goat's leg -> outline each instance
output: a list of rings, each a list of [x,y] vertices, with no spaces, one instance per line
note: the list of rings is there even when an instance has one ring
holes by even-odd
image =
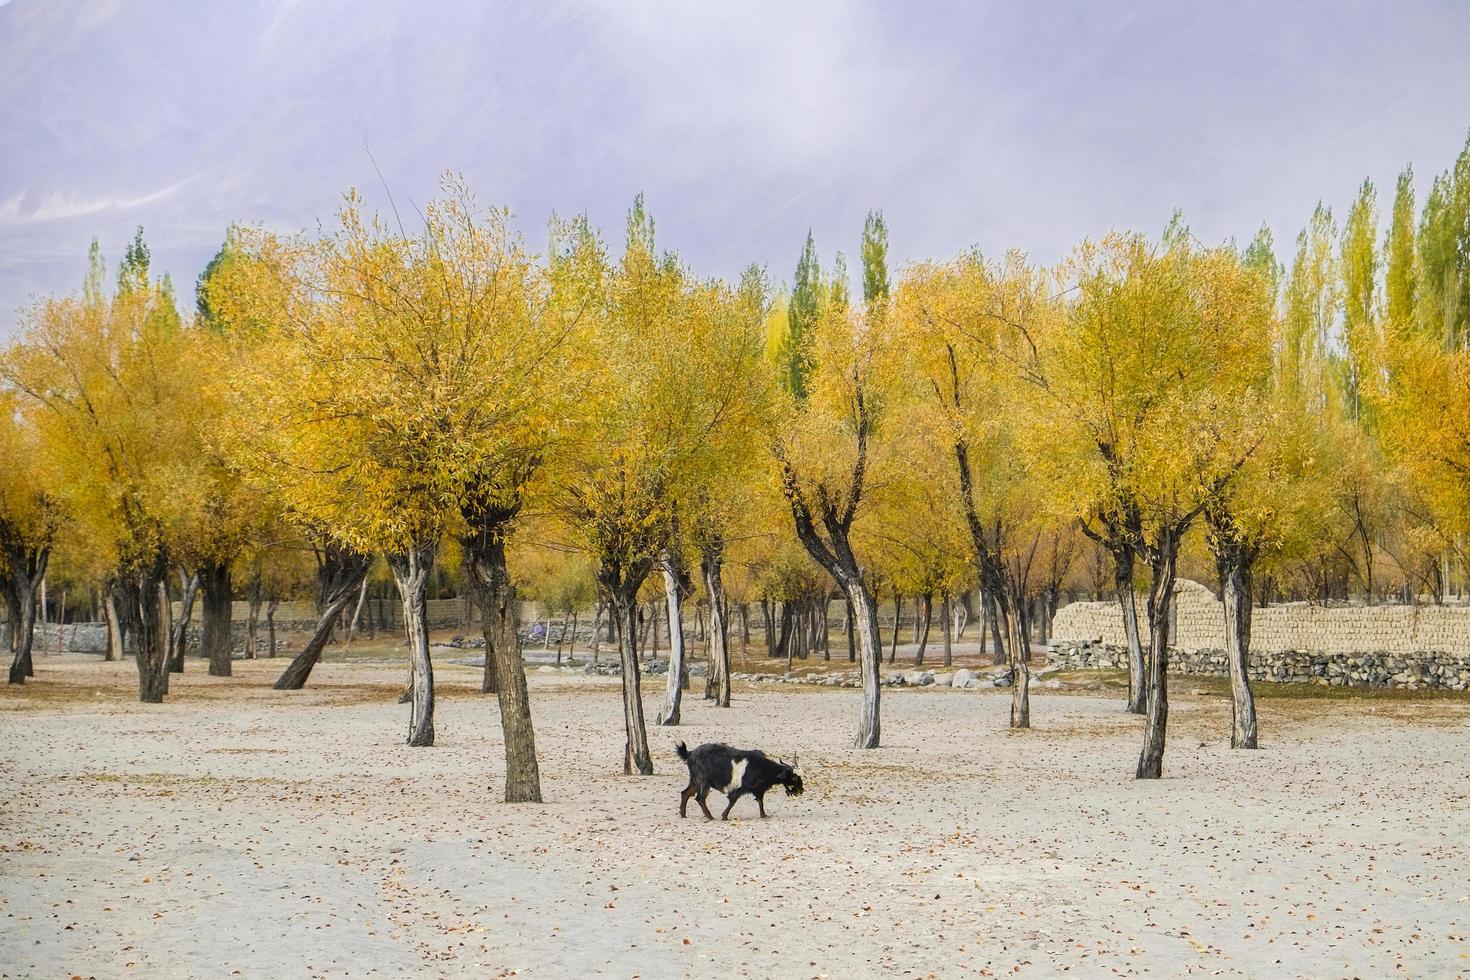
[[[695,799],[702,810],[707,819],[714,820],[713,815],[707,806],[706,799],[709,791],[706,789],[697,793]]]
[[[723,820],[728,820],[729,815],[735,804],[742,795],[744,791],[740,789],[736,789],[728,795],[728,802],[727,806],[723,812],[721,818]]]
[[[766,818],[768,815],[764,809],[763,800],[764,792],[754,794],[758,806],[760,818]]]
[[[696,787],[692,783],[681,792],[680,808],[679,809],[681,818],[686,817],[687,805],[688,801],[696,793]]]

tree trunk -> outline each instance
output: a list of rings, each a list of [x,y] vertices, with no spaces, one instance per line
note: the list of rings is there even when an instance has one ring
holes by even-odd
[[[360,621],[366,599],[367,589],[367,580],[365,575],[358,589],[357,597],[352,614],[348,622],[343,650],[344,654],[349,650]],[[469,618],[467,614],[462,618]]]
[[[626,733],[624,767],[625,774],[653,775],[653,768],[648,745],[641,698],[639,665],[636,645],[638,608],[636,599],[637,587],[643,576],[638,576],[635,582],[611,588],[618,624],[618,640],[622,669],[622,686]]]
[[[989,622],[990,636],[994,651],[993,656],[993,664],[1000,665],[1009,663],[1008,644],[1004,637],[1005,627],[1002,622],[999,601],[993,592],[987,591],[985,595],[986,610]]]
[[[891,645],[888,660],[889,664],[894,664],[896,657],[896,650],[899,640],[902,606],[902,597],[895,592],[894,599],[894,608],[893,627]]]
[[[604,601],[599,597],[596,604],[594,621],[592,629],[592,661],[595,666],[598,662],[602,637],[601,633],[604,611]]]
[[[258,571],[252,577],[248,595],[248,606],[246,630],[245,655],[246,659],[254,659],[258,656],[259,648],[259,617],[263,599],[261,577]]]
[[[844,593],[844,600],[846,612],[846,630],[849,663],[856,661],[856,651],[855,634],[854,613],[850,598]]]
[[[1128,651],[1129,692],[1126,711],[1136,714],[1144,714],[1146,709],[1144,656],[1141,642],[1135,592],[1133,588],[1134,568],[1134,558],[1132,550],[1126,546],[1114,552],[1115,586],[1121,610]]]
[[[1167,681],[1168,649],[1178,546],[1177,536],[1167,529],[1160,533],[1159,542],[1152,551],[1150,562],[1152,576],[1148,606],[1148,614],[1151,633],[1146,666],[1146,718],[1145,739],[1136,770],[1136,778],[1161,778],[1168,714]]]
[[[506,760],[505,803],[542,802],[532,716],[516,621],[514,588],[505,556],[506,527],[499,520],[481,521],[476,533],[463,539],[462,544],[482,618],[486,666],[482,689],[497,693]]]
[[[979,655],[983,659],[987,652],[987,645],[990,640],[990,606],[988,598],[983,590],[977,590],[978,620]]]
[[[789,602],[782,601],[781,606],[781,612],[776,633],[774,653],[775,659],[788,659],[788,668],[790,661],[790,628],[791,612]]]
[[[1030,680],[1029,657],[1029,634],[1022,609],[1025,599],[1017,600],[1007,597],[1000,592],[1002,615],[1009,625],[1007,649],[1007,655],[1012,678],[1012,699],[1010,719],[1010,728],[1029,728],[1029,684]]]
[[[731,701],[731,673],[727,618],[727,608],[722,579],[723,551],[718,544],[703,548],[701,554],[701,570],[710,604],[709,637],[709,681],[707,696],[713,699],[718,707],[729,708]]]
[[[11,552],[9,556],[10,573],[7,577],[12,596],[9,602],[12,613],[12,639],[14,646],[14,655],[8,678],[10,684],[24,684],[26,679],[34,675],[33,650],[38,583],[43,582],[49,558],[49,548],[38,551]]]
[[[322,594],[324,601],[313,635],[303,649],[292,661],[273,686],[278,690],[296,690],[303,687],[329,641],[338,618],[357,592],[366,576],[371,562],[368,556],[333,545],[326,545],[322,571]],[[269,641],[269,656],[275,657],[276,645],[274,616],[279,599],[272,593],[267,610]]]
[[[921,631],[918,640],[918,648],[915,659],[915,666],[922,666],[924,657],[931,628],[932,612],[932,594],[926,593],[920,597],[920,606],[922,613]]]
[[[796,479],[789,467],[784,468],[785,492],[792,511],[797,536],[810,557],[822,567],[851,601],[857,623],[862,660],[861,667],[863,697],[855,748],[876,748],[880,743],[880,690],[881,640],[879,635],[876,604],[868,590],[850,543],[850,530],[860,490],[865,454],[860,445],[853,494],[847,506],[841,513],[828,503],[815,516],[796,488]],[[825,541],[817,529],[818,520],[828,533]]]
[[[200,588],[200,580],[197,572],[185,576],[185,571],[180,568],[179,573],[182,588],[180,617],[176,624],[172,624],[169,645],[170,649],[168,669],[170,673],[182,673],[184,669],[184,660],[187,644],[188,628],[191,623],[193,607]],[[167,608],[171,609],[171,604]]]
[[[166,560],[161,555],[152,562],[119,575],[119,593],[122,616],[127,624],[127,631],[133,638],[139,677],[139,698],[142,703],[162,703],[168,688],[168,626],[166,613],[169,603]]]
[[[947,594],[943,597],[941,610],[944,627],[943,660],[943,666],[947,668],[952,667],[952,643],[953,615],[951,598]]]
[[[670,640],[670,655],[664,703],[656,718],[656,724],[663,726],[677,726],[680,720],[686,651],[682,623],[682,602],[685,576],[676,555],[665,549],[660,555],[659,564],[664,581]]]
[[[198,573],[204,593],[202,631],[202,651],[209,661],[208,673],[212,676],[232,676],[232,642],[231,631],[232,609],[232,593],[230,568],[227,562],[205,564]]]
[[[406,551],[390,555],[388,562],[401,596],[409,645],[411,709],[407,744],[416,747],[432,746],[434,742],[433,712],[434,708],[433,670],[429,651],[426,613],[427,588],[435,556],[435,544],[431,542],[417,542]]]
[[[767,659],[777,659],[776,639],[771,600],[762,597],[760,604],[762,610],[767,652]]]
[[[1217,559],[1220,572],[1225,620],[1225,650],[1232,691],[1232,748],[1257,749],[1257,718],[1249,675],[1250,630],[1252,615],[1251,566],[1253,557],[1240,545],[1227,545]]]
[[[109,662],[121,660],[125,652],[125,643],[121,619],[119,612],[115,584],[109,581],[101,587],[101,606],[106,626],[107,642],[105,660]]]
[[[858,748],[878,748],[880,741],[881,730],[880,717],[880,681],[881,649],[876,604],[854,568],[851,578],[843,585],[845,594],[852,606],[854,623],[861,657],[860,672],[862,679],[862,703],[858,731],[854,745]]]
[[[277,647],[275,621],[275,615],[280,601],[278,595],[272,592],[267,605],[268,649],[268,657],[274,659],[277,654]],[[331,624],[329,622],[327,631],[330,635]]]
[[[830,647],[830,625],[828,621],[828,616],[830,597],[825,595],[820,598],[817,611],[820,642],[823,654],[824,661],[830,662],[831,658]]]
[[[792,618],[791,605],[789,601],[782,601],[781,634],[778,644],[778,654],[784,652],[787,673],[791,673],[793,666],[794,649],[795,643],[791,626]]]

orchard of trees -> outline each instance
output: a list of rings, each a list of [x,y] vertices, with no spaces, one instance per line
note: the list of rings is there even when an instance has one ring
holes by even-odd
[[[1235,747],[1255,748],[1258,731],[1247,672],[1252,607],[1281,600],[1440,601],[1464,584],[1470,515],[1470,143],[1451,169],[1422,188],[1407,169],[1388,195],[1366,182],[1343,215],[1319,204],[1292,248],[1279,249],[1265,227],[1248,243],[1201,243],[1178,215],[1160,237],[1119,233],[1081,243],[1055,266],[977,252],[890,269],[887,226],[877,211],[862,226],[855,291],[841,252],[826,266],[809,235],[787,286],[754,265],[733,283],[700,276],[662,242],[640,197],[615,244],[581,218],[552,220],[545,256],[530,255],[506,211],[482,208],[455,177],[407,230],[349,195],[330,230],[294,237],[237,225],[199,280],[192,310],[153,269],[141,230],[110,276],[95,244],[80,292],[36,302],[1,356],[0,578],[9,612],[12,684],[33,674],[32,627],[45,578],[90,599],[109,625],[109,658],[135,657],[140,701],[162,702],[183,659],[196,594],[210,675],[231,674],[231,601],[316,591],[319,625],[275,686],[299,689],[376,569],[387,569],[401,601],[409,653],[409,744],[433,745],[435,692],[425,607],[435,576],[453,568],[481,610],[486,650],[482,689],[499,700],[509,802],[540,801],[540,780],[516,615],[518,589],[573,610],[605,609],[622,669],[626,773],[653,772],[640,685],[640,610],[651,598],[670,626],[670,668],[655,725],[678,725],[690,650],[682,633],[688,605],[697,608],[709,658],[705,698],[729,708],[732,646],[747,643],[753,604],[784,643],[830,653],[826,608],[839,602],[862,685],[854,744],[869,749],[882,741],[880,600],[913,601],[926,628],[937,606],[946,648],[960,599],[979,588],[982,631],[1012,672],[1010,726],[1030,727],[1029,648],[1067,587],[1116,596],[1130,646],[1128,710],[1145,716],[1137,777],[1161,776],[1168,716],[1167,668],[1174,585],[1182,567],[1210,575],[1224,599]]]

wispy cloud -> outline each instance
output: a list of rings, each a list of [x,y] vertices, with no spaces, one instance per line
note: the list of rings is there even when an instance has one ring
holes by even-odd
[[[136,209],[160,202],[186,188],[192,180],[184,179],[152,192],[129,197],[113,196],[97,196],[65,190],[22,191],[7,199],[0,200],[0,227],[70,219],[107,212]]]

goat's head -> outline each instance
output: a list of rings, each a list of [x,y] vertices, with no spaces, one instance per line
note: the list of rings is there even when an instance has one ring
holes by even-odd
[[[802,795],[804,789],[803,780],[796,768],[797,758],[793,757],[792,763],[784,768],[784,773],[781,782],[788,796]]]

